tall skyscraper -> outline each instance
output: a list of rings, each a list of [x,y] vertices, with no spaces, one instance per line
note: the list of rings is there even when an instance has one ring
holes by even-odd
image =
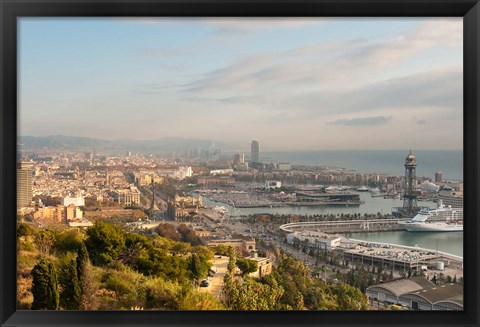
[[[33,162],[19,162],[17,168],[17,208],[28,207],[31,202],[33,197],[32,182],[32,174]]]
[[[443,173],[439,171],[437,172],[435,172],[435,181],[436,183],[444,181],[443,180]]]
[[[234,165],[244,164],[245,160],[244,162],[244,155],[243,153],[241,154],[234,154],[233,161]]]
[[[251,162],[258,163],[256,162],[260,162],[259,151],[259,142],[255,140],[253,140],[251,144]]]

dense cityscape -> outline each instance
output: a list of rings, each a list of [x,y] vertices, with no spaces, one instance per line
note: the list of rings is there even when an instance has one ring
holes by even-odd
[[[413,217],[442,210],[414,227],[455,226],[457,233],[463,231],[463,181],[444,180],[442,172],[436,171],[433,178],[416,176],[417,159],[412,151],[406,153],[405,163],[399,162],[399,176],[352,171],[339,167],[297,165],[287,162],[262,162],[259,141],[252,140],[249,153],[222,154],[221,150],[194,149],[177,155],[155,155],[141,154],[128,150],[121,154],[97,153],[95,148],[81,152],[26,148],[19,154],[17,207],[18,211],[18,307],[24,309],[58,309],[231,310],[463,310],[463,257],[447,252],[433,248],[356,239],[356,233],[410,233]],[[400,205],[363,214],[350,212],[375,200]],[[55,295],[45,297],[46,279],[55,285]],[[301,214],[294,210],[305,208],[317,214]],[[266,298],[255,298],[260,289]],[[175,305],[167,301],[167,297],[175,297]],[[68,278],[75,269],[75,278]],[[444,232],[438,228],[433,234]]]
[[[350,17],[77,17],[19,17],[17,164],[17,310],[390,310],[407,311],[464,310],[463,220],[464,94],[463,17],[392,17],[360,18]]]

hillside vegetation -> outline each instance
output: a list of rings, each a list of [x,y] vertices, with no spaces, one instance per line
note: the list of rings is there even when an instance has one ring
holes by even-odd
[[[195,238],[187,237],[190,233],[184,224],[176,230],[162,226],[154,236],[124,231],[121,227],[105,222],[97,221],[94,226],[85,230],[56,226],[39,229],[27,224],[19,224],[17,230],[17,278],[17,309],[58,310],[129,310],[134,309],[157,310],[368,310],[367,297],[357,288],[347,285],[326,285],[320,280],[310,277],[303,263],[280,251],[275,251],[274,266],[271,274],[259,279],[247,276],[257,268],[255,263],[237,256],[237,251],[230,247],[220,246],[214,249],[199,245]],[[207,277],[214,253],[229,256],[228,272],[224,278],[225,296],[222,301],[209,293],[200,291],[198,287],[199,281]]]

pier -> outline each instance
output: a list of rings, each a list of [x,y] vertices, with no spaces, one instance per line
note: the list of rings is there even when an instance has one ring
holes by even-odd
[[[272,207],[287,207],[287,206],[291,207],[314,206],[359,206],[365,202],[359,201],[326,201],[304,202],[295,201],[289,202],[265,202],[247,203],[235,202],[234,203],[237,208],[249,208]]]
[[[380,242],[365,241],[361,240],[348,238],[340,235],[335,235],[341,238],[339,245],[335,246],[332,250],[338,252],[342,255],[344,260],[365,265],[377,265],[386,266],[394,270],[414,269],[418,271],[422,265],[435,270],[438,261],[442,261],[449,270],[453,270],[454,274],[463,275],[463,257],[445,252],[437,251],[430,249]],[[363,220],[331,222],[298,222],[285,224],[279,227],[283,232],[291,233],[301,231],[311,231],[327,233],[335,233],[361,231],[366,231],[366,227],[384,231],[389,230],[397,230],[399,221],[403,221],[406,219],[378,219],[376,220]],[[320,243],[316,241],[309,243],[318,247]]]
[[[360,220],[338,221],[310,222],[297,222],[285,224],[279,227],[282,231],[289,232],[307,230],[315,230],[330,233],[353,232],[378,231],[393,231],[406,230],[398,224],[399,222],[403,222],[408,219],[394,218],[389,219],[380,219]]]

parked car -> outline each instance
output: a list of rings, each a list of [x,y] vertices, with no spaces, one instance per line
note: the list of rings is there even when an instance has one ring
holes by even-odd
[[[207,287],[209,286],[209,282],[206,280],[202,280],[200,284],[200,287]]]

